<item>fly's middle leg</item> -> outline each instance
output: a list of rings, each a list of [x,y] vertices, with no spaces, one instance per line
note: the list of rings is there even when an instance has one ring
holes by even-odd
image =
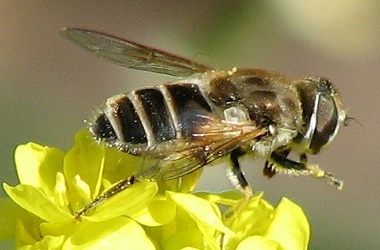
[[[253,195],[253,190],[251,186],[246,179],[243,171],[240,166],[238,158],[246,154],[245,150],[241,148],[237,148],[230,153],[230,157],[231,165],[228,166],[227,171],[227,176],[232,185],[238,190],[242,192],[245,196],[245,198],[235,206],[226,211],[224,215],[227,224],[229,219],[239,212],[245,206],[249,200]]]

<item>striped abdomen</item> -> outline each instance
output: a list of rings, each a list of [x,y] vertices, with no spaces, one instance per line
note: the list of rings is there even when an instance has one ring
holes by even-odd
[[[97,139],[103,140],[111,145],[130,153],[140,153],[146,149],[156,145],[161,142],[177,139],[182,139],[188,136],[187,124],[189,117],[189,112],[210,113],[211,109],[202,90],[197,84],[183,83],[175,83],[156,86],[157,87],[146,88],[115,96],[108,99],[96,120],[90,126],[90,130]]]

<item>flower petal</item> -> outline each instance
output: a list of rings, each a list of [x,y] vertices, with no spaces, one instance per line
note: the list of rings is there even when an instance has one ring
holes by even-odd
[[[272,220],[273,215],[274,211],[273,207],[262,198],[264,193],[260,193],[246,200],[244,198],[240,200],[241,204],[238,204],[238,206],[242,206],[237,208],[236,215],[234,215],[234,219],[231,224],[230,227],[233,231],[242,235],[245,237],[252,235],[262,234],[266,232]]]
[[[296,204],[286,198],[282,198],[278,206],[276,207],[273,221],[268,230],[265,236],[269,239],[276,241],[280,243],[283,249],[307,249],[310,235],[310,227],[307,219],[301,208]]]
[[[68,220],[61,222],[44,222],[40,223],[39,227],[40,229],[40,235],[44,237],[49,235],[54,236],[66,235],[67,237],[73,234],[74,232],[81,224],[76,221],[72,219],[73,220]]]
[[[198,223],[204,226],[210,227],[221,232],[226,233],[232,233],[229,228],[224,225],[221,219],[221,215],[219,210],[209,202],[194,195],[188,194],[178,193],[167,191],[167,192],[170,197],[176,204],[189,213],[190,216]]]
[[[177,192],[188,193],[192,191],[195,187],[202,173],[203,169],[201,168],[191,173],[181,177],[169,180],[163,181],[158,181],[159,186],[160,190],[164,191],[168,190]]]
[[[226,248],[230,249],[234,249],[238,246],[241,241],[250,236],[259,235],[263,235],[267,230],[272,220],[274,212],[274,208],[269,204],[262,198],[263,193],[259,193],[252,197],[247,200],[247,198],[240,199],[239,203],[235,206],[230,209],[229,213],[231,213],[230,217],[224,221],[235,234],[233,235],[228,235],[225,237],[226,243]]]
[[[75,144],[67,153],[64,158],[64,173],[66,177],[68,184],[69,190],[73,190],[75,187],[71,187],[72,183],[76,175],[79,175],[83,181],[85,181],[89,186],[94,199],[98,195],[101,185],[102,176],[104,164],[104,159],[105,155],[104,148],[96,143],[91,137],[87,130],[78,131],[75,137]]]
[[[140,225],[131,219],[124,217],[119,217],[109,220],[95,223],[87,221],[65,242],[63,249],[145,249],[155,249],[155,247],[150,239],[149,239]]]
[[[11,238],[14,236],[16,225],[16,219],[24,215],[26,212],[15,203],[10,198],[6,197],[1,197],[0,200],[0,226],[1,224],[0,231],[0,240],[3,240]]]
[[[21,246],[17,247],[17,249],[34,250],[46,249],[47,250],[52,249],[50,250],[58,249],[62,249],[62,247],[65,241],[66,237],[64,236],[46,236],[44,238],[32,245],[24,245],[22,248]]]
[[[20,183],[34,186],[37,188],[41,188],[47,195],[51,195],[51,191],[52,191],[55,184],[55,176],[57,172],[62,170],[64,154],[61,150],[54,148],[45,147],[34,143],[27,143],[27,144],[18,146],[15,151],[15,160],[16,168],[18,176]]]
[[[257,236],[251,236],[245,239],[240,243],[236,249],[237,250],[249,250],[253,249],[268,250],[281,250],[283,249],[280,244],[275,241],[273,241],[264,237],[255,235]]]
[[[13,201],[26,210],[35,215],[46,221],[57,222],[67,220],[72,218],[71,214],[67,211],[64,211],[60,208],[45,195],[41,190],[29,185],[22,184],[12,187],[4,183],[3,186],[7,194]]]
[[[105,158],[103,178],[107,180],[110,183],[115,183],[121,180],[131,176],[135,173],[138,172],[144,163],[144,157],[136,156],[122,152],[115,148],[109,147],[105,147]]]
[[[158,226],[166,224],[170,222],[175,217],[176,213],[176,204],[165,196],[158,193],[150,202],[147,206],[141,209],[141,213],[136,215],[130,215],[132,218],[141,224],[148,226]]]
[[[179,184],[178,192],[186,193],[190,192],[194,190],[198,182],[198,181],[202,174],[203,170],[203,168],[200,168],[195,171],[182,177],[182,180],[180,186]]]
[[[224,192],[218,193],[203,192],[199,192],[195,193],[195,195],[203,199],[205,199],[211,202],[231,207],[236,205],[245,197],[242,193],[237,191],[238,190],[229,190]]]
[[[25,213],[27,214],[21,218],[17,219],[16,223],[16,227],[15,240],[16,248],[18,249],[23,246],[27,246],[25,247],[31,246],[35,244],[39,241],[41,240],[41,234],[39,228],[40,223],[42,222],[41,218],[29,213]]]
[[[164,243],[164,247],[163,249],[167,250],[188,249],[214,249],[212,248],[204,248],[203,240],[203,236],[200,232],[198,228],[195,227],[194,229],[183,230],[176,232],[169,237]]]
[[[177,206],[176,213],[174,219],[169,223],[159,227],[145,227],[147,234],[159,244],[159,248],[162,249],[171,250],[182,249],[186,247],[192,247],[196,249],[218,249],[216,241],[213,237],[216,230],[209,230],[210,232],[205,233],[199,229],[199,224],[191,217],[187,211]],[[205,245],[210,246],[216,246],[212,247],[205,248]]]

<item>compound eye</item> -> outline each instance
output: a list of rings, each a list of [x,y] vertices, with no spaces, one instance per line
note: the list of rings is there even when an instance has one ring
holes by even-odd
[[[315,104],[319,106],[315,110],[317,111],[316,116],[316,125],[314,133],[311,140],[309,148],[312,152],[317,153],[326,145],[333,139],[339,126],[339,119],[338,108],[333,97],[330,92],[325,89],[319,93],[320,95],[319,102]]]

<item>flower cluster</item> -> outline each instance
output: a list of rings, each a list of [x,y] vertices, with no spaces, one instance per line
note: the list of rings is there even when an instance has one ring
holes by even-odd
[[[58,149],[31,143],[19,146],[15,153],[15,162],[20,183],[14,187],[7,184],[2,184],[9,198],[0,198],[0,239],[13,239],[18,249],[70,249],[75,248],[86,249],[101,248],[124,249],[223,249],[306,249],[309,241],[309,224],[301,208],[284,197],[275,208],[263,199],[263,194],[259,193],[249,199],[234,191],[217,194],[203,192],[191,193],[201,172],[197,171],[178,180],[163,182],[142,181],[135,184],[111,198],[79,219],[75,217],[75,213],[114,183],[133,174],[141,163],[141,157],[128,155],[94,142],[86,131],[80,131],[76,136],[75,145],[66,153]]]

